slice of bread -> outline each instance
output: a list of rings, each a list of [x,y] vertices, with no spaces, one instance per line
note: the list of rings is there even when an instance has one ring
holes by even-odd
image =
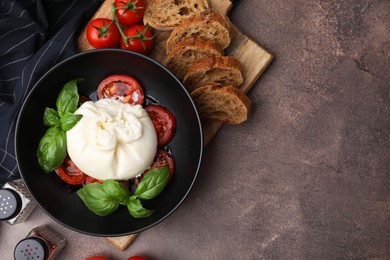
[[[213,84],[209,85],[206,85],[196,89],[191,94],[197,109],[201,117],[230,124],[238,124],[247,120],[250,114],[251,102],[249,98],[239,89],[231,85],[225,86],[218,84]]]
[[[196,38],[190,37],[186,38],[177,44],[175,46],[168,55],[166,62],[167,67],[175,76],[181,80],[183,79],[188,69],[192,63],[206,56],[214,55],[215,56],[219,56],[223,54],[223,50],[217,44],[212,41],[201,38]]]
[[[184,78],[183,82],[187,89],[191,92],[197,88],[207,84],[216,83],[223,85],[229,85],[238,86],[243,83],[243,72],[241,62],[236,58],[232,56],[207,56],[196,61],[189,67],[187,72]]]
[[[199,16],[195,16],[184,21],[181,25],[176,27],[172,32],[166,43],[166,53],[169,53],[176,44],[185,38],[190,37],[200,37],[214,41],[221,46],[222,50],[228,47],[231,40],[229,31],[230,29],[230,24],[229,20],[226,16],[221,14],[217,12],[212,9],[205,9]]]
[[[189,18],[200,14],[203,10],[207,9],[209,5],[207,0],[152,0],[147,6],[144,15],[143,21],[145,25],[148,25],[156,29],[165,30],[170,30],[182,23],[182,21]]]

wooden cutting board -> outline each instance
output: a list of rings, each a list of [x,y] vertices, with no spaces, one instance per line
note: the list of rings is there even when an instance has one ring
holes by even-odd
[[[273,58],[272,54],[271,54],[257,43],[249,38],[240,31],[237,27],[232,24],[232,30],[231,35],[233,40],[230,45],[225,51],[225,55],[229,55],[234,56],[239,59],[242,64],[244,73],[244,83],[239,87],[246,93],[248,92],[256,81],[271,62]],[[166,58],[165,49],[165,44],[171,32],[166,31],[159,31],[155,39],[155,46],[152,52],[149,56],[159,62],[164,64]],[[206,146],[213,137],[216,134],[223,124],[219,122],[209,121],[204,120],[202,123],[204,134],[204,142]],[[127,236],[104,238],[120,250],[125,250],[134,240],[136,238],[137,234]],[[211,8],[227,16],[232,7],[232,2],[229,0],[209,0]],[[105,0],[102,5],[97,11],[92,18],[112,18],[111,5],[114,0]],[[88,43],[85,34],[85,27],[78,39],[78,47],[80,51],[86,51],[94,48]],[[147,2],[152,0],[147,0]]]

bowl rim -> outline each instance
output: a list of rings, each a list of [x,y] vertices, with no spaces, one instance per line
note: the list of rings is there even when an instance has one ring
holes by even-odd
[[[76,53],[57,63],[42,75],[28,92],[21,105],[18,111],[15,127],[14,147],[16,160],[19,173],[24,183],[32,197],[42,211],[52,219],[64,227],[82,234],[99,237],[111,237],[126,236],[142,232],[153,227],[169,217],[173,212],[177,210],[187,197],[193,187],[199,173],[202,164],[204,145],[204,134],[201,120],[193,99],[183,84],[172,72],[161,63],[148,56],[136,52],[120,49],[103,48],[99,49],[94,49]],[[156,221],[142,228],[129,232],[102,234],[95,233],[73,227],[59,220],[50,213],[41,202],[37,200],[19,167],[19,149],[17,148],[19,143],[17,137],[19,133],[21,117],[27,103],[35,90],[45,78],[55,70],[71,60],[84,56],[92,55],[103,52],[123,53],[127,55],[132,55],[137,56],[150,62],[159,67],[167,73],[177,82],[185,93],[193,108],[196,116],[197,125],[199,126],[200,142],[199,159],[197,163],[196,171],[193,179],[184,195],[172,209],[162,217]]]

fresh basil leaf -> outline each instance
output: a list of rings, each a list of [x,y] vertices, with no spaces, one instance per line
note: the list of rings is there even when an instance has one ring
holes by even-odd
[[[43,121],[44,125],[49,126],[53,126],[57,124],[60,119],[58,115],[57,111],[51,108],[46,107],[44,111],[43,117]]]
[[[119,202],[119,203],[123,203],[125,200],[131,196],[131,193],[129,189],[127,188],[122,184],[117,181],[113,180],[105,180],[103,184],[104,189],[107,193],[116,198]]]
[[[64,114],[64,115],[60,120],[61,125],[61,129],[65,132],[71,129],[82,117],[82,115],[78,114],[73,114],[69,112],[68,112]]]
[[[167,164],[164,168],[154,168],[150,170],[146,173],[144,177],[139,184],[135,192],[136,196],[142,199],[151,199],[155,197],[161,193],[168,183],[169,177],[169,169]]]
[[[66,136],[64,132],[58,127],[50,127],[45,133],[39,143],[37,151],[38,161],[43,170],[47,173],[52,171],[63,162],[65,158],[67,153],[66,148]]]
[[[113,180],[107,180],[102,183],[93,183],[85,185],[85,186],[77,191],[77,194],[88,208],[97,215],[102,216],[106,216],[112,213],[117,209],[121,202],[125,201],[131,194],[129,190],[123,185]]]
[[[78,104],[79,97],[77,87],[77,83],[83,80],[82,78],[77,78],[66,83],[60,93],[57,99],[56,104],[58,113],[60,118],[61,118],[68,112],[72,113],[76,111]]]
[[[112,213],[118,208],[119,204],[118,200],[113,199],[105,192],[102,184],[98,183],[92,183],[86,185],[82,188],[77,191],[77,194],[88,208],[97,215],[102,216],[106,216]]]
[[[152,210],[146,209],[142,206],[141,201],[137,198],[138,197],[134,195],[130,197],[127,203],[127,207],[130,214],[135,218],[145,218],[151,216],[155,211],[156,210]]]

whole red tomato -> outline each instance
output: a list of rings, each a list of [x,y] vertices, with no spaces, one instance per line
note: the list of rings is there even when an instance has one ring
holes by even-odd
[[[85,260],[112,260],[108,257],[104,256],[93,256],[85,258]]]
[[[145,9],[145,4],[144,0],[115,0],[114,4],[116,11],[115,13],[118,20],[120,24],[127,26],[135,25],[141,21],[144,15]]]
[[[131,257],[130,257],[126,260],[148,260],[148,258],[143,256],[133,256]]]
[[[121,38],[121,47],[124,49],[129,50],[143,54],[148,54],[152,49],[154,45],[153,35],[151,30],[149,27],[142,25],[134,25],[132,26],[127,28],[124,32],[126,36],[126,39]],[[127,42],[127,47],[126,45]]]
[[[88,42],[95,48],[113,48],[118,46],[120,41],[121,36],[116,24],[109,19],[101,18],[96,18],[89,23],[87,27],[86,34]]]

